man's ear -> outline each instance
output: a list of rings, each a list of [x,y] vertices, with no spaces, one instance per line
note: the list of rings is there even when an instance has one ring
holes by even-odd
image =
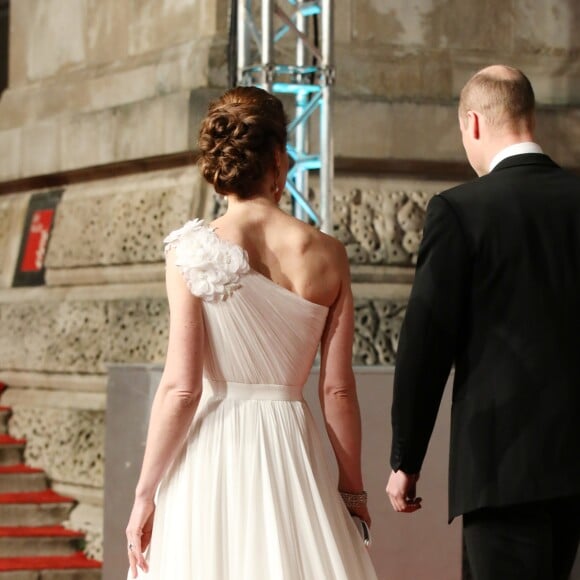
[[[472,138],[476,140],[480,140],[480,117],[478,113],[471,110],[467,112],[467,128],[470,133]]]

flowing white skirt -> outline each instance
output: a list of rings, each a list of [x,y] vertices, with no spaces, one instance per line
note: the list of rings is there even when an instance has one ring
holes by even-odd
[[[328,471],[319,437],[312,417],[299,388],[268,385],[244,385],[228,383],[201,404],[183,451],[159,488],[152,540],[148,555],[150,570],[148,574],[141,572],[139,578],[159,580],[376,580],[376,575],[366,548],[342,502]]]

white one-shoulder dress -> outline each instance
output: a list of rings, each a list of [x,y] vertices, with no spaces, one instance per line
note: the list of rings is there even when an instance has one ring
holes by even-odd
[[[340,498],[325,461],[319,435],[302,393],[320,341],[329,309],[315,304],[280,286],[250,268],[244,249],[222,239],[201,221],[195,219],[166,237],[166,248],[175,248],[176,262],[192,294],[202,298],[205,330],[204,385],[203,396],[182,450],[158,489],[153,534],[148,554],[149,574],[140,573],[139,579],[170,580],[372,580],[377,578],[366,548]]]

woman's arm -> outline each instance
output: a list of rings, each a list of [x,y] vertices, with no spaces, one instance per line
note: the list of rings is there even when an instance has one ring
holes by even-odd
[[[339,287],[336,298],[330,309],[321,345],[321,361],[319,393],[327,431],[337,460],[339,477],[338,487],[340,491],[359,495],[364,489],[361,466],[361,422],[354,375],[352,368],[352,348],[354,332],[354,308],[348,259],[344,249],[341,245],[338,251]],[[370,523],[370,518],[365,504],[355,508],[349,508],[350,512],[355,514]]]
[[[141,472],[136,489],[134,505],[126,532],[128,544],[132,546],[128,553],[133,577],[137,576],[136,565],[147,571],[143,552],[149,543],[154,513],[154,495],[163,476],[181,449],[201,397],[204,343],[204,330],[201,300],[190,293],[175,263],[174,251],[169,251],[167,259],[166,284],[170,313],[169,340],[164,371],[152,405],[145,451]]]

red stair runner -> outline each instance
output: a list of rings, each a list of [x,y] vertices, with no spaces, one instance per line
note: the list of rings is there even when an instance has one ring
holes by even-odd
[[[88,569],[101,567],[101,562],[94,560],[88,559],[83,552],[78,552],[70,556],[23,557],[9,558],[0,558],[0,572],[7,571],[25,570],[60,569]]]
[[[0,503],[54,503],[75,502],[73,498],[62,496],[49,489],[45,490],[36,492],[24,492],[0,493]]]
[[[5,445],[11,445],[9,444],[17,445],[21,445],[26,443],[26,440],[22,439],[16,439],[10,436],[11,435],[0,434],[0,445],[4,444]]]
[[[62,526],[45,526],[43,527],[0,527],[0,537],[61,537],[80,538],[85,537],[83,533],[65,528]]]

